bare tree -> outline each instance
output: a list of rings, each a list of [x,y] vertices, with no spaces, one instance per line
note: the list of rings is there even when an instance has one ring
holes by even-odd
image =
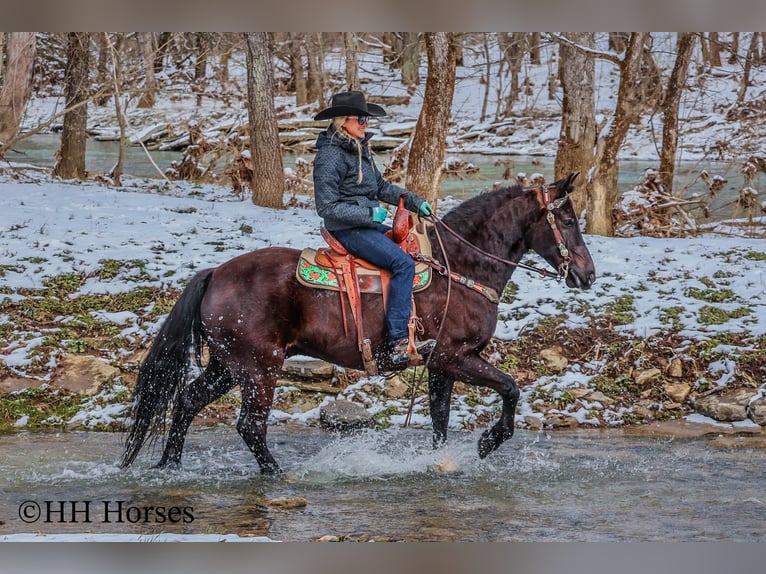
[[[593,165],[596,136],[595,102],[594,89],[595,59],[590,51],[595,47],[595,34],[591,32],[576,32],[563,34],[572,44],[560,43],[559,52],[559,75],[563,90],[562,119],[554,170],[556,180],[578,171],[582,174],[575,182],[575,186],[583,190],[571,196],[578,215],[587,207],[587,175]]]
[[[680,100],[688,74],[688,70],[697,37],[695,33],[683,32],[678,35],[678,44],[676,60],[667,85],[661,107],[663,112],[663,126],[662,147],[660,157],[660,171],[659,175],[661,183],[669,195],[672,191],[678,140],[678,116]]]
[[[157,83],[155,75],[155,40],[153,32],[138,32],[137,39],[143,66],[144,84],[142,94],[137,106],[139,108],[153,108],[155,104],[157,95]]]
[[[7,62],[2,88],[0,92],[0,159],[6,153],[20,126],[26,104],[31,96],[34,67],[36,40],[35,32],[9,32],[7,36]]]
[[[5,39],[5,32],[0,32],[0,83],[3,77],[4,67],[2,57],[4,53]]]
[[[128,140],[127,135],[127,122],[125,116],[121,99],[122,68],[121,53],[124,42],[124,34],[119,33],[115,35],[115,39],[113,42],[108,33],[104,33],[104,39],[109,48],[112,64],[112,69],[113,95],[117,119],[120,130],[120,135],[117,161],[110,171],[109,174],[113,179],[115,185],[121,185],[121,175],[122,175]]]
[[[264,32],[245,33],[247,52],[247,75],[250,145],[253,167],[253,173],[251,184],[253,203],[262,207],[283,208],[283,198],[285,187],[284,173],[274,101],[274,76],[272,54],[269,42],[268,33]]]
[[[90,65],[90,34],[85,32],[69,32],[67,36],[67,60],[65,72],[65,87],[64,91],[67,111],[64,116],[61,146],[58,156],[58,160],[53,170],[54,175],[66,179],[77,178],[82,179],[86,178],[85,163],[86,156],[87,102],[89,97],[90,83],[89,77]]]
[[[504,60],[507,64],[511,75],[511,83],[505,101],[505,107],[502,114],[505,118],[511,114],[514,104],[518,100],[520,93],[520,74],[524,55],[525,33],[508,33],[502,32],[498,34],[498,41]]]
[[[303,62],[303,33],[289,32],[289,55],[292,75],[296,97],[296,104],[300,106],[309,102],[307,84]]]
[[[344,32],[343,34],[346,63],[345,71],[346,85],[346,90],[359,90],[360,85],[358,75],[358,61],[357,57],[358,45],[356,34],[352,32]]]
[[[737,105],[741,105],[744,102],[747,90],[751,83],[751,71],[753,63],[759,59],[758,50],[759,33],[752,33],[751,40],[745,60],[740,88],[738,92],[737,101]]]
[[[420,65],[420,45],[418,33],[412,32],[405,32],[403,35],[403,49],[401,55],[401,74],[402,82],[405,86],[414,87],[420,83],[419,71]]]
[[[456,65],[454,46],[451,32],[424,33],[428,60],[428,73],[423,104],[415,130],[408,165],[406,187],[424,198],[435,206],[438,199],[439,188],[447,134],[455,85]]]
[[[323,63],[324,59],[322,36],[322,32],[309,35],[305,43],[305,47],[307,51],[308,73],[308,101],[312,102],[315,101],[319,103],[319,107],[321,108],[326,106],[324,67]]]
[[[597,141],[594,165],[589,182],[587,232],[599,235],[614,236],[614,229],[612,211],[617,199],[619,166],[617,159],[617,155],[629,129],[638,118],[642,107],[640,99],[641,67],[643,60],[644,47],[649,34],[645,32],[632,32],[628,40],[626,51],[623,57],[613,56],[608,57],[620,68],[620,79],[615,111]]]

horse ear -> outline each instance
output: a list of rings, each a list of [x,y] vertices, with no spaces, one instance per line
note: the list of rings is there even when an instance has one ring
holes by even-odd
[[[557,195],[559,198],[574,191],[574,186],[573,181],[579,176],[579,172],[574,172],[561,181],[558,191]]]

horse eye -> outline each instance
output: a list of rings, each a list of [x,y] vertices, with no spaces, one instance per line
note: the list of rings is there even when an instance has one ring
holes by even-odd
[[[575,220],[573,219],[564,219],[562,222],[565,227],[569,228],[574,227],[575,223]]]

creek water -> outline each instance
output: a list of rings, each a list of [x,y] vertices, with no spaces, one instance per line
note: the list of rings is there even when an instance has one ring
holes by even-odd
[[[506,161],[511,175],[542,173],[551,179],[554,169],[554,158],[544,158],[528,156],[499,156],[476,154],[448,154],[466,162],[471,163],[479,169],[478,173],[462,177],[445,177],[441,187],[442,197],[451,196],[459,200],[464,200],[491,187],[494,182],[503,180],[506,164],[499,164],[498,160]],[[688,198],[693,192],[706,197],[707,189],[700,177],[702,170],[724,177],[729,181],[710,202],[713,220],[721,220],[735,216],[742,217],[731,204],[743,182],[740,164],[732,162],[713,161],[695,162],[689,161],[680,164],[677,168],[674,186],[676,190],[684,189],[683,196]],[[12,152],[5,155],[7,160],[49,168],[53,168],[56,150],[60,147],[60,136],[55,134],[36,134],[20,141]],[[171,162],[181,160],[182,154],[177,151],[150,151],[152,162],[140,146],[129,146],[126,150],[124,173],[131,176],[157,178],[161,177],[152,161],[163,171],[171,167]],[[86,168],[92,175],[108,173],[117,161],[118,145],[115,141],[99,141],[90,138],[87,142]],[[633,160],[620,160],[619,191],[632,189],[641,182],[647,169],[658,169],[658,162]],[[309,157],[295,154],[284,154],[284,167],[292,167],[297,157]],[[227,158],[220,158],[213,169],[214,173],[222,173]],[[389,160],[386,154],[379,154],[378,161],[382,164]],[[757,184],[766,176],[759,174]]]
[[[427,541],[763,541],[766,537],[766,483],[764,450],[711,448],[703,440],[634,438],[620,431],[582,430],[552,433],[521,431],[484,461],[476,455],[477,432],[451,432],[449,445],[438,452],[430,449],[430,431],[419,429],[389,429],[348,436],[331,435],[317,428],[276,426],[269,429],[269,446],[286,473],[278,477],[261,477],[257,463],[232,427],[194,428],[188,437],[181,470],[152,469],[160,451],[144,454],[126,471],[115,466],[121,452],[121,435],[91,432],[0,434],[0,534],[27,532],[156,533],[160,532],[237,534],[286,541],[309,541],[328,535],[348,539]],[[154,507],[177,508],[187,522],[158,522]],[[296,508],[273,507],[269,501],[303,497],[307,505]],[[436,472],[433,464],[448,460],[457,466],[455,473]],[[28,507],[30,501],[43,510],[36,521]],[[70,513],[73,500],[79,513]]]

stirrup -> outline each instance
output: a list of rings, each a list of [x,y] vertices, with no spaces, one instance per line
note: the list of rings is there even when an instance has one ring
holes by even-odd
[[[422,356],[430,354],[436,345],[436,341],[432,339],[421,341],[415,341],[415,349],[418,356],[411,356],[409,352],[409,340],[405,338],[393,345],[390,350],[388,358],[391,366],[408,365],[412,359],[422,358]]]

